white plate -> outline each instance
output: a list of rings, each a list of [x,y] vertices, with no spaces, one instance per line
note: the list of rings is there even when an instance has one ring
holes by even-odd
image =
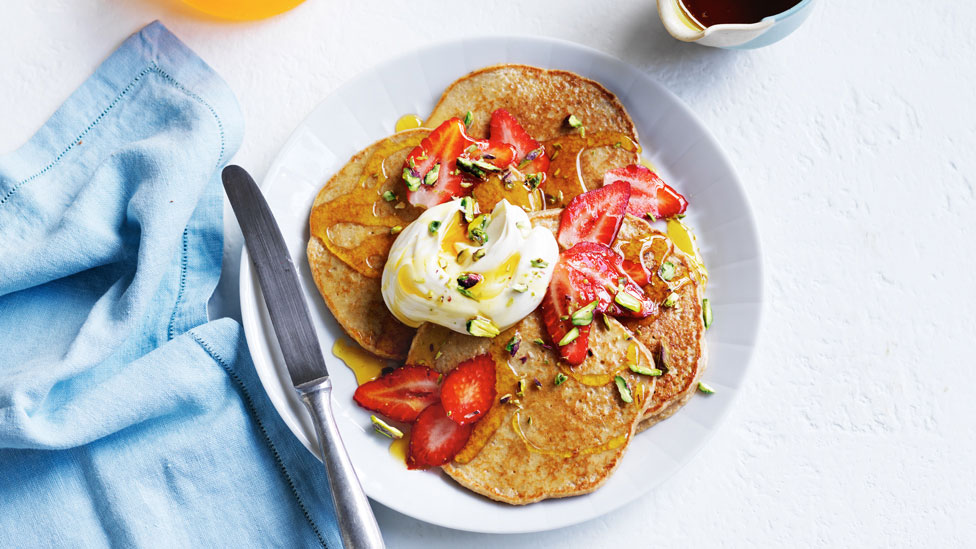
[[[333,404],[339,429],[366,492],[373,499],[400,512],[426,522],[462,530],[501,533],[529,532],[558,528],[603,515],[640,497],[687,462],[714,432],[733,401],[744,378],[760,322],[762,291],[762,262],[755,226],[742,186],[718,144],[680,100],[638,70],[604,54],[571,43],[539,38],[485,38],[438,45],[385,62],[341,86],[309,115],[283,147],[262,185],[296,265],[334,382]],[[335,340],[344,335],[316,290],[305,257],[310,206],[319,189],[354,153],[393,131],[394,122],[404,113],[429,114],[447,84],[473,70],[496,63],[520,63],[572,71],[598,81],[617,94],[634,119],[646,157],[658,167],[663,178],[689,199],[688,223],[696,229],[710,276],[708,291],[716,321],[706,336],[711,356],[705,378],[716,390],[715,395],[696,397],[676,415],[635,438],[619,468],[603,487],[591,494],[516,507],[496,503],[461,488],[442,473],[409,471],[387,452],[388,441],[372,433],[368,413],[355,405],[351,397],[356,385],[353,374],[329,352]],[[241,302],[245,333],[260,379],[283,420],[310,451],[318,453],[312,425],[290,382],[246,252],[241,264]]]

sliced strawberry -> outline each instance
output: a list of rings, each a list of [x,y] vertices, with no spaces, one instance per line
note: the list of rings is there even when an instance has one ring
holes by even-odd
[[[608,171],[604,176],[604,186],[619,181],[625,181],[631,184],[631,198],[626,211],[641,218],[649,214],[658,219],[671,217],[685,212],[688,206],[687,200],[679,193],[665,183],[652,171],[644,166],[636,165],[630,165],[623,168]]]
[[[440,466],[447,463],[464,447],[471,433],[471,425],[460,425],[449,418],[440,403],[435,403],[424,410],[417,419],[413,426],[410,437],[407,464],[409,469],[415,469]]]
[[[631,195],[630,183],[619,181],[575,196],[561,214],[558,236],[558,242],[562,248],[567,249],[579,242],[587,241],[599,243],[609,246],[615,238],[624,218]]]
[[[591,282],[594,288],[594,293],[600,301],[600,310],[605,310],[613,316],[623,316],[639,318],[647,317],[657,311],[657,304],[648,297],[640,285],[631,278],[624,266],[624,260],[621,255],[602,244],[591,242],[580,242],[561,254],[560,263],[565,262],[567,266],[580,272]]]
[[[361,406],[369,410],[380,413],[393,420],[405,422],[413,422],[423,410],[440,399],[440,388],[438,384],[438,373],[424,366],[407,365],[396,369],[390,373],[359,386],[354,393],[354,400]]]
[[[558,349],[561,357],[572,365],[581,364],[586,358],[590,325],[574,326],[570,318],[575,311],[597,299],[594,287],[584,274],[560,260],[554,268],[548,290],[541,303],[541,313],[554,347]],[[559,345],[575,327],[578,331],[578,337],[563,345]]]
[[[466,135],[463,122],[456,117],[446,121],[436,128],[409,153],[403,168],[403,178],[408,187],[407,200],[411,205],[429,207],[449,201],[453,197],[462,195],[461,177],[458,172],[456,162],[459,155],[476,141]],[[431,176],[433,169],[438,171]]]
[[[495,381],[496,377],[494,361],[489,354],[483,354],[463,362],[448,374],[444,380],[441,392],[441,402],[448,416],[460,425],[467,425],[475,422],[486,413],[494,401],[496,393],[495,388]]]
[[[651,279],[651,274],[641,262],[635,262],[624,258],[621,264],[621,269],[635,282],[642,287],[650,283]]]
[[[550,161],[545,149],[535,140],[526,131],[509,112],[503,109],[497,109],[492,114],[489,126],[490,135],[492,140],[496,140],[513,145],[516,150],[517,168],[521,173],[543,174],[548,171]]]
[[[472,145],[467,147],[461,156],[473,160],[479,160],[491,165],[499,171],[509,167],[516,159],[517,153],[513,145],[496,140],[488,139],[490,140],[479,140]]]

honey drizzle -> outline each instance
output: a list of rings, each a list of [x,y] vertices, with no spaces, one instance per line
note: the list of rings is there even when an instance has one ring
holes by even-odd
[[[383,369],[388,365],[387,361],[373,355],[346,338],[341,338],[336,340],[332,348],[333,355],[342,360],[354,374],[359,385],[375,379],[380,376]]]
[[[511,188],[507,188],[498,175],[492,175],[485,181],[476,183],[472,190],[472,195],[477,202],[482,212],[491,212],[497,203],[504,199],[528,212],[544,210],[546,207],[544,194],[540,188],[529,190],[523,183],[518,181],[511,183]]]
[[[640,153],[640,146],[627,135],[617,132],[604,131],[589,133],[585,137],[577,133],[568,134],[545,142],[544,146],[550,158],[550,164],[544,188],[547,195],[552,198],[547,205],[553,207],[564,207],[572,198],[588,189],[584,180],[581,162],[582,153],[587,149],[602,147],[618,147],[630,152]]]
[[[393,440],[390,444],[389,449],[390,454],[400,462],[405,464],[409,446],[410,433],[409,430],[405,430],[402,438]]]
[[[516,411],[513,415],[512,420],[512,426],[514,430],[530,452],[551,456],[566,458],[572,458],[582,456],[590,455],[619,448],[626,444],[630,436],[629,432],[612,438],[602,444],[586,448],[570,450],[559,450],[540,447],[529,440],[524,433],[521,427],[520,416],[520,411]]]
[[[405,188],[401,185],[386,185],[392,179],[387,173],[385,164],[388,157],[399,150],[416,147],[427,134],[422,132],[404,139],[389,140],[379,145],[367,161],[358,185],[351,191],[313,209],[310,221],[310,232],[324,243],[327,249],[362,275],[375,279],[381,275],[383,264],[396,237],[390,230],[396,226],[404,227],[419,216],[419,210],[408,205],[400,209],[395,208],[396,202],[387,202],[382,195],[387,189],[397,194],[398,201],[405,204]],[[369,234],[350,246],[342,246],[337,241],[342,224],[350,225],[354,230],[371,229]]]

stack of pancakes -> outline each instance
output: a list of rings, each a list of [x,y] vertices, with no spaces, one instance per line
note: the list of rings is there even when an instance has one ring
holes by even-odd
[[[614,471],[634,434],[673,414],[693,395],[705,365],[702,301],[704,280],[694,272],[694,260],[671,245],[667,258],[686,281],[676,289],[677,304],[647,318],[595,321],[589,340],[590,354],[581,366],[570,368],[551,346],[538,310],[495,338],[477,338],[428,323],[415,330],[397,321],[385,306],[380,289],[382,251],[367,266],[348,258],[367,241],[381,250],[392,223],[404,226],[421,214],[419,209],[379,198],[387,189],[402,198],[406,187],[399,175],[406,155],[431,130],[422,128],[395,134],[372,145],[355,155],[320,191],[313,205],[308,258],[317,287],[340,325],[362,347],[380,357],[426,365],[444,374],[465,360],[487,352],[496,360],[496,392],[512,397],[496,404],[476,425],[468,444],[443,470],[463,486],[496,500],[516,504],[587,493],[599,487]],[[574,114],[585,122],[586,132],[614,131],[639,142],[634,124],[617,98],[600,84],[572,73],[517,65],[501,65],[473,72],[450,85],[423,126],[431,129],[448,119],[474,113],[468,132],[473,138],[485,139],[492,111],[503,107],[538,141],[543,142],[577,131],[564,124],[567,114]],[[580,176],[588,190],[602,185],[605,171],[639,162],[638,153],[612,147],[586,149],[578,161]],[[617,238],[621,243],[667,237],[646,221],[628,214]],[[561,209],[529,213],[533,224],[557,231]],[[657,378],[633,374],[625,364],[635,361],[665,371]],[[618,375],[626,379],[634,395],[633,403],[622,402],[613,378]],[[648,248],[644,255],[645,265],[654,273],[660,260]],[[365,188],[374,189],[377,200],[371,204],[355,198]],[[370,217],[344,214],[355,209],[370,209]],[[505,346],[515,338],[522,342],[513,354]],[[553,381],[561,374],[567,379],[558,385]]]

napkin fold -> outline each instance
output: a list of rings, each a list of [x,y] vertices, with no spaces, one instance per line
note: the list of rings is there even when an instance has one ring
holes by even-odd
[[[219,277],[222,251],[222,197],[218,171],[240,145],[242,117],[231,90],[210,68],[157,21],[128,39],[22,148],[0,158],[0,547],[43,546],[206,547],[251,546],[341,546],[323,468],[280,421],[257,378],[238,323],[228,319],[207,322],[206,305]]]

